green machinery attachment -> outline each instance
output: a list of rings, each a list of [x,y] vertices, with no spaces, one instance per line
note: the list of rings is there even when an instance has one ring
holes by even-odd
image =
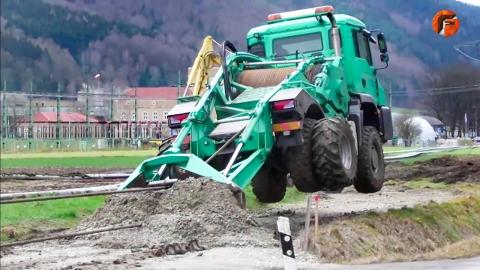
[[[163,148],[157,156],[143,161],[120,187],[122,189],[160,184],[173,179],[183,179],[189,176],[210,178],[215,181],[243,189],[250,184],[254,185],[254,192],[261,201],[270,202],[282,200],[285,190],[288,173],[299,190],[307,192],[332,189],[334,185],[321,176],[326,174],[320,170],[335,170],[335,164],[324,164],[321,157],[330,153],[343,153],[339,160],[345,170],[345,174],[335,174],[338,178],[346,177],[345,183],[337,187],[352,184],[361,162],[362,146],[367,129],[384,141],[391,137],[391,118],[384,91],[376,77],[377,69],[373,63],[369,44],[378,42],[360,20],[347,15],[334,15],[332,6],[323,6],[315,8],[269,15],[267,24],[251,29],[247,35],[248,52],[238,52],[230,41],[223,42],[220,54],[222,65],[210,80],[202,94],[180,97],[179,102],[168,114],[168,126],[177,133],[168,146]],[[346,144],[333,142],[337,138],[314,138],[314,134],[328,134],[329,129],[347,134],[339,136]],[[377,35],[383,62],[389,63],[383,32]],[[295,171],[305,165],[307,173]],[[356,143],[348,144],[355,139]]]

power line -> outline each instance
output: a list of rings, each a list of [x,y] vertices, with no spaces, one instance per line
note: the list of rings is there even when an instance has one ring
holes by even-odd
[[[473,41],[462,44],[456,45],[455,44],[454,48],[456,51],[465,57],[471,60],[476,61],[480,61],[480,59],[472,56],[464,51],[463,52],[462,47],[480,47],[480,40],[475,40]]]
[[[457,93],[472,92],[479,91],[480,93],[480,88],[468,88],[466,89],[461,89],[444,91],[430,92],[429,91],[419,92],[411,91],[411,92],[393,93],[394,96],[401,96],[420,95],[435,95],[450,94]]]
[[[472,85],[454,86],[445,87],[429,88],[417,89],[411,90],[409,91],[420,92],[444,90],[459,89],[460,89],[476,87],[480,87],[480,82],[477,83]],[[393,93],[403,92],[402,93],[405,91],[393,91]]]
[[[140,100],[163,101],[174,101],[177,99],[160,99],[152,97],[146,97],[126,95],[96,94],[86,94],[82,93],[77,95],[69,95],[47,94],[33,94],[22,92],[2,92],[8,95],[7,98],[11,98],[16,96],[27,97],[49,98],[53,99],[58,98],[70,98],[73,102],[80,97],[103,97],[103,100],[133,100],[135,99]]]

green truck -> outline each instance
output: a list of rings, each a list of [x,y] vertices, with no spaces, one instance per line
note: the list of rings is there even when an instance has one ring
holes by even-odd
[[[183,179],[190,176],[204,177],[242,189],[251,184],[258,200],[267,203],[277,202],[283,199],[289,177],[298,190],[304,192],[330,191],[339,192],[345,187],[353,184],[357,191],[367,193],[379,191],[383,187],[384,176],[383,143],[392,138],[392,123],[391,112],[386,101],[385,92],[377,77],[377,72],[389,66],[386,39],[381,31],[369,31],[363,22],[351,16],[333,13],[334,9],[328,5],[314,8],[267,15],[267,24],[250,29],[246,37],[248,52],[239,52],[230,41],[222,43],[221,68],[210,81],[202,95],[180,97],[179,102],[168,114],[169,127],[178,131],[177,136],[153,158],[144,161],[121,186],[121,189],[159,185],[174,179]],[[381,67],[375,66],[372,59],[371,44],[378,46]]]

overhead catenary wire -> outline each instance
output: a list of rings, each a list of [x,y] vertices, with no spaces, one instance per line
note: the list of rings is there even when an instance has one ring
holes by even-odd
[[[480,82],[478,82],[478,83],[466,85],[456,86],[440,87],[430,88],[414,89],[409,90],[411,91],[419,92],[426,91],[440,91],[447,90],[462,89],[476,87],[480,87]],[[400,92],[404,92],[402,91],[396,90],[397,91],[392,91],[393,93]]]
[[[480,87],[477,87],[473,88],[459,89],[444,91],[425,91],[419,92],[415,91],[395,92],[392,93],[393,96],[404,96],[423,95],[438,95],[453,94],[457,93],[476,92],[476,91],[480,92]]]
[[[477,58],[465,52],[462,48],[469,47],[479,47],[480,49],[480,40],[475,40],[462,44],[456,45],[455,44],[454,49],[463,56],[471,60],[480,62],[480,58]]]
[[[7,91],[3,91],[0,93],[13,96],[32,97],[47,98],[51,98],[53,99],[58,98],[62,98],[66,99],[68,98],[73,100],[82,97],[103,97],[104,100],[113,100],[111,99],[120,100],[145,99],[159,101],[171,101],[171,99],[162,99],[136,96],[132,95],[114,95],[101,93],[97,94],[88,94],[80,93],[76,95],[57,94],[41,93],[31,93],[23,92]]]

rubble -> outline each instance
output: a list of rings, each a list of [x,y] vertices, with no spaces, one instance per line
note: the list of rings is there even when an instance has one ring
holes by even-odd
[[[144,247],[156,249],[162,246],[174,243],[182,243],[197,240],[200,245],[208,248],[222,246],[264,246],[272,243],[273,239],[265,239],[265,229],[256,226],[248,212],[240,207],[231,190],[225,185],[204,178],[198,179],[189,178],[178,182],[170,189],[163,191],[142,192],[116,195],[109,197],[104,207],[100,209],[76,228],[76,230],[85,230],[101,227],[134,223],[143,223],[142,228],[110,232],[88,237],[102,247],[113,248],[127,248]]]

